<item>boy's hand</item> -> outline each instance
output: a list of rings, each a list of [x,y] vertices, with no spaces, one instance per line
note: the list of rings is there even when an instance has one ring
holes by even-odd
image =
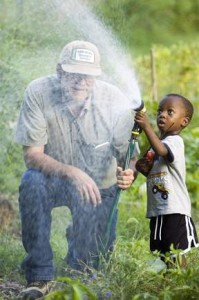
[[[142,129],[146,129],[144,128],[147,127],[149,123],[148,119],[145,113],[141,111],[140,111],[136,113],[135,116],[135,120],[139,125]]]

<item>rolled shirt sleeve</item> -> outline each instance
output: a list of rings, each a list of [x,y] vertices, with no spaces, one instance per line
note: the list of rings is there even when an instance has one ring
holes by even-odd
[[[36,81],[30,84],[27,88],[25,92],[24,98],[21,109],[16,129],[16,142],[25,146],[39,146],[47,144],[47,129],[45,117],[42,108],[43,104],[42,101],[42,97],[39,92]]]

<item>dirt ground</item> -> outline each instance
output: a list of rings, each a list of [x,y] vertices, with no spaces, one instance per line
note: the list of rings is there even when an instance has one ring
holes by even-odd
[[[9,282],[9,281],[5,283],[1,282],[1,278],[0,281],[0,299],[3,300],[12,300],[17,299],[17,298],[19,294],[23,288],[23,286],[15,282]]]

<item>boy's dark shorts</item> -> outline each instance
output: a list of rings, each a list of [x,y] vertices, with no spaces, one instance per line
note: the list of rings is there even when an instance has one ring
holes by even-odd
[[[161,253],[165,254],[165,253],[170,251],[172,248],[176,249],[187,250],[197,245],[198,241],[196,230],[192,218],[185,215],[177,214],[172,214],[168,215],[163,215],[150,218],[150,250],[153,251],[157,250]]]

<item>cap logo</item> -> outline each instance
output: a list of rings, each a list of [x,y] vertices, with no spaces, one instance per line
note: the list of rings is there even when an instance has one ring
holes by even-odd
[[[94,52],[90,50],[86,49],[74,49],[72,50],[71,59],[73,60],[81,62],[94,63],[95,59]]]

